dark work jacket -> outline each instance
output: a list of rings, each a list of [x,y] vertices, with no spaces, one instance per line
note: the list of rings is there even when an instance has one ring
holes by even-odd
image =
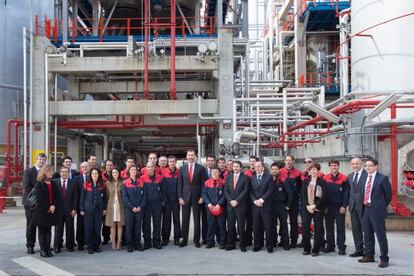
[[[83,187],[80,205],[80,211],[89,212],[91,212],[94,208],[93,202],[94,198],[93,183],[89,181],[85,182]],[[107,194],[107,190],[104,184],[102,182],[101,184],[97,184],[97,188],[98,198],[96,209],[98,209],[98,211],[102,213],[106,208],[108,199]]]
[[[135,183],[133,182],[131,178],[129,178],[123,181],[122,190],[122,198],[124,203],[124,207],[127,209],[131,210],[135,207],[140,207],[142,210],[146,205],[146,196],[144,192],[143,185],[143,183],[140,183],[138,179]]]
[[[297,201],[300,196],[301,192],[302,180],[302,173],[298,170],[295,168],[289,169],[285,167],[280,170],[280,178],[282,182],[286,185],[289,185],[289,187],[292,193],[292,199],[293,201]]]
[[[62,211],[62,215],[66,216],[70,215],[71,211],[73,210],[77,210],[78,200],[78,191],[76,183],[71,179],[67,179],[66,186],[66,191],[67,192],[63,193],[62,186],[61,178],[58,178],[53,180],[56,185],[56,188],[59,193],[59,197],[61,198],[61,201],[57,203],[57,204]]]
[[[315,197],[314,199],[314,203],[316,207],[320,212],[324,212],[326,207],[326,185],[325,181],[321,178],[317,178],[316,186],[320,186],[322,190],[322,196],[320,197]],[[308,204],[308,196],[307,191],[311,178],[308,178],[308,179],[304,181],[302,188],[302,208],[307,211],[306,207],[310,204]],[[317,189],[315,186],[315,194]]]
[[[207,180],[206,180],[204,184],[203,193],[203,202],[204,200],[206,206],[209,204],[215,205],[219,205],[223,207],[225,206],[225,199],[224,192],[225,186],[224,182],[220,177],[216,180],[215,180],[211,178]]]
[[[162,203],[164,200],[163,193],[161,188],[162,176],[159,174],[154,174],[151,178],[148,174],[144,174],[139,178],[140,185],[142,185],[144,190],[144,194],[146,195],[147,204],[152,203]]]
[[[38,203],[36,207],[33,212],[33,224],[39,226],[49,226],[56,225],[58,220],[59,214],[59,209],[56,203],[60,201],[59,194],[56,188],[56,185],[51,181],[52,188],[53,198],[52,204],[50,202],[49,195],[49,191],[46,182],[37,182],[35,186],[35,192],[37,197]],[[47,212],[51,205],[55,205],[55,212],[52,214]]]
[[[274,179],[272,175],[272,178],[275,186],[274,189],[274,202],[277,204],[283,204],[287,206],[288,207],[290,207],[292,203],[292,193],[289,185],[286,185],[281,181],[279,176]]]
[[[349,197],[350,189],[348,179],[344,174],[339,173],[335,176],[330,173],[323,177],[326,183],[327,197],[326,196],[327,205],[330,206],[347,207],[349,202]]]
[[[24,192],[22,202],[23,205],[26,206],[29,204],[27,200],[27,197],[28,195],[34,188],[37,182],[38,171],[37,170],[35,166],[25,170],[24,174],[23,179]]]
[[[170,168],[163,168],[161,172],[162,178],[162,185],[161,183],[163,195],[164,200],[169,201],[178,201],[178,180],[179,170],[177,167],[173,173]]]
[[[257,179],[257,175],[252,176],[250,180],[250,196],[251,202],[253,202],[258,199],[262,198],[264,200],[263,209],[263,210],[268,211],[274,211],[273,196],[275,186],[271,175],[267,173],[263,173],[261,178],[260,185],[259,184]],[[256,207],[255,205],[252,206]]]

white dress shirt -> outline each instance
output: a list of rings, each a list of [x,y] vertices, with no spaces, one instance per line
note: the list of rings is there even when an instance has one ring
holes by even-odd
[[[365,185],[365,187],[364,192],[367,188],[367,186],[370,176],[372,176],[371,179],[371,189],[368,200],[368,204],[372,203],[371,202],[371,197],[372,191],[374,187],[374,182],[376,174],[376,170],[374,173],[370,174],[368,174],[367,179]],[[365,196],[365,191],[364,193],[364,198]]]

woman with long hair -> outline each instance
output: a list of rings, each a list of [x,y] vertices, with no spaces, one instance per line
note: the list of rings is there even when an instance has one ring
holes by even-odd
[[[112,250],[121,250],[123,230],[123,226],[125,225],[124,206],[123,201],[121,196],[122,182],[119,177],[120,176],[120,172],[117,168],[113,168],[111,174],[112,176],[110,180],[106,182],[106,185],[108,196],[107,212],[105,220],[105,225],[110,227],[112,246]]]
[[[52,257],[50,242],[51,244],[51,227],[57,224],[57,217],[56,202],[59,202],[59,194],[54,183],[52,181],[54,171],[52,165],[46,165],[40,169],[35,187],[35,192],[38,203],[33,212],[33,221],[34,225],[38,226],[38,234],[40,249],[40,255],[43,257]]]
[[[95,252],[101,252],[101,237],[102,217],[106,214],[107,200],[107,194],[105,186],[102,180],[102,176],[98,168],[92,168],[90,174],[90,178],[84,183],[82,193],[80,204],[80,211],[82,216],[84,216],[85,238],[89,254],[93,254]]]

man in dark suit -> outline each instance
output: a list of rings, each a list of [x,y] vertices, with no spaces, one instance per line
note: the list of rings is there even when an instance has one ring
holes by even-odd
[[[82,251],[84,248],[85,241],[84,234],[84,216],[80,215],[80,201],[82,194],[84,182],[86,182],[89,178],[89,176],[90,166],[88,162],[82,162],[80,168],[80,173],[74,180],[75,183],[78,191],[77,208],[77,218],[76,235],[76,239],[78,247],[78,250]]]
[[[264,166],[263,161],[260,160],[255,163],[255,169],[256,175],[252,176],[250,180],[250,197],[253,204],[252,210],[253,218],[253,226],[254,246],[253,251],[255,252],[260,251],[264,244],[264,231],[266,234],[266,246],[268,253],[273,253],[274,242],[275,238],[275,212],[273,202],[274,185],[272,176],[269,174],[264,172]]]
[[[80,174],[76,171],[77,170],[71,169],[72,163],[73,162],[71,157],[69,156],[65,156],[63,159],[62,165],[67,168],[68,168],[68,179],[73,179],[77,176]],[[55,173],[54,178],[60,178],[60,171],[59,171]]]
[[[25,209],[26,225],[26,245],[28,254],[34,254],[34,247],[36,240],[36,226],[32,224],[33,214],[33,210],[29,208],[29,203],[27,199],[29,194],[35,186],[37,182],[37,177],[39,172],[42,167],[46,164],[47,158],[46,154],[41,153],[36,157],[36,165],[26,170],[23,177],[24,192],[23,196],[22,203]]]
[[[233,162],[232,174],[227,177],[225,185],[225,197],[227,201],[227,208],[226,212],[227,216],[228,238],[227,240],[226,251],[229,251],[235,249],[236,237],[236,220],[237,222],[237,227],[240,239],[240,248],[242,252],[246,252],[246,239],[245,234],[246,212],[248,207],[249,189],[249,185],[250,181],[249,177],[241,173],[242,163],[237,160]]]
[[[69,252],[73,252],[74,242],[74,217],[76,216],[77,212],[76,212],[78,200],[78,189],[75,182],[71,179],[68,178],[69,172],[68,168],[63,165],[60,169],[60,175],[61,177],[54,180],[57,189],[61,200],[58,203],[58,221],[55,227],[54,248],[55,253],[60,253],[61,249],[63,246],[63,233],[65,228],[66,237],[65,239],[66,243],[66,247]]]
[[[374,232],[377,237],[381,254],[379,267],[382,268],[388,267],[389,260],[388,253],[388,245],[386,231],[385,220],[387,216],[387,208],[391,201],[392,193],[391,185],[389,181],[388,177],[378,172],[378,161],[374,159],[368,159],[365,163],[365,168],[367,172],[367,180],[361,188],[363,199],[363,210],[362,214],[364,237],[364,257],[358,261],[361,263],[375,262],[374,258],[375,250],[375,241]]]
[[[347,176],[350,183],[350,195],[348,209],[350,214],[352,229],[353,238],[355,246],[355,251],[349,255],[352,257],[356,257],[363,256],[363,241],[362,218],[362,201],[361,186],[365,184],[367,178],[367,174],[363,167],[363,163],[360,157],[354,157],[351,161],[351,165],[353,172]]]
[[[189,149],[186,156],[188,163],[181,167],[178,179],[178,190],[179,202],[182,207],[182,231],[183,239],[179,247],[186,247],[188,240],[189,231],[191,208],[193,212],[194,228],[194,243],[196,248],[200,248],[200,206],[203,202],[201,194],[205,176],[205,172],[203,167],[195,162],[196,158],[195,150]]]

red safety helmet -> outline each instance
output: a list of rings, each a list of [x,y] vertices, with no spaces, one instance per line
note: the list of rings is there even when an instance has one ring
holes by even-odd
[[[220,208],[217,210],[213,208],[210,209],[210,211],[211,215],[215,216],[219,216],[223,213],[224,209],[221,205]]]

